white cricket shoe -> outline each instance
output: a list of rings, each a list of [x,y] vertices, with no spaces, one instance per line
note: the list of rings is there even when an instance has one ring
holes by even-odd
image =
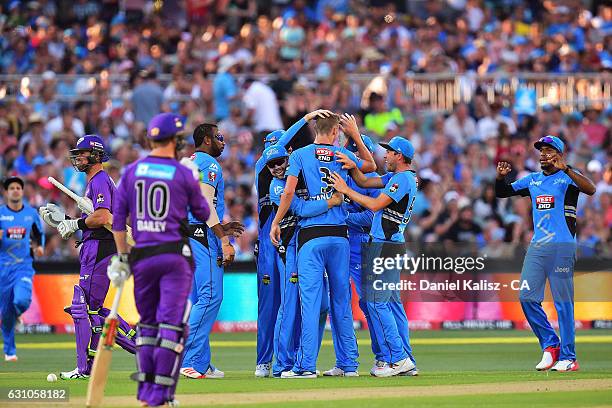
[[[90,375],[83,374],[78,371],[78,367],[73,370],[68,372],[60,372],[60,378],[64,380],[77,380],[88,379]]]
[[[536,370],[540,371],[544,371],[549,369],[553,367],[558,360],[560,350],[559,347],[547,347],[544,351],[541,361],[536,365]]]
[[[342,369],[337,367],[333,367],[333,368],[324,372],[323,371],[323,376],[328,376],[349,377],[357,377],[359,376],[358,372],[354,371],[345,371]]]
[[[414,368],[405,372],[402,372],[397,375],[399,376],[417,376],[419,375],[419,371],[417,367],[415,366]]]
[[[384,361],[379,360],[375,360],[375,362],[370,371],[370,375],[373,376],[375,376],[375,374],[374,374],[377,368],[382,367],[386,364]]]
[[[180,374],[188,378],[195,379],[202,379],[206,377],[205,375],[199,372],[192,367],[182,367],[180,370]]]
[[[281,377],[279,378],[286,379],[315,379],[318,377],[317,376],[316,372],[306,371],[299,373],[290,370],[288,371],[282,372]]]
[[[575,360],[559,360],[551,369],[551,371],[566,372],[574,371],[578,371],[579,369],[579,365],[577,361]]]
[[[5,353],[5,359],[4,357],[5,362],[14,362],[18,361],[18,359],[17,355],[6,355]]]
[[[408,372],[416,368],[413,362],[408,358],[407,358],[394,363],[386,363],[381,367],[377,367],[374,372],[374,376],[379,377],[389,377]]]
[[[206,378],[215,379],[219,379],[224,378],[224,372],[220,370],[215,367],[213,368],[209,367],[205,374],[204,374]]]
[[[263,364],[258,364],[256,367],[255,373],[255,377],[262,378],[269,377],[271,372],[271,363],[265,363]]]

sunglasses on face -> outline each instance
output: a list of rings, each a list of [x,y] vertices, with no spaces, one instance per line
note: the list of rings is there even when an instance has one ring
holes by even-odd
[[[286,162],[285,159],[281,159],[283,160],[277,160],[271,161],[266,165],[271,169],[273,169],[277,167],[283,166],[285,163]]]
[[[214,137],[220,142],[224,142],[224,136],[220,133],[216,133]]]
[[[553,139],[551,137],[547,136],[541,138],[540,137],[539,142],[548,143],[553,143]]]

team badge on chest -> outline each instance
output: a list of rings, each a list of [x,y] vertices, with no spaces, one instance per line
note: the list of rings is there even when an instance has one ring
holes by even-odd
[[[554,196],[550,195],[540,195],[536,197],[536,209],[539,210],[548,210],[554,208]]]

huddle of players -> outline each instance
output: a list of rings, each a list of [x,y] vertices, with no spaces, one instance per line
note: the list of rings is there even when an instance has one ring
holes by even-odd
[[[352,317],[350,279],[355,283],[360,301],[360,306],[368,322],[375,361],[370,373],[378,377],[418,374],[409,341],[407,317],[399,298],[367,296],[361,291],[362,248],[372,253],[367,256],[378,256],[383,245],[404,242],[403,232],[409,220],[417,189],[416,175],[409,167],[415,151],[410,142],[397,136],[387,144],[381,144],[387,151],[385,162],[389,173],[378,177],[372,153],[375,146],[368,137],[360,135],[354,117],[347,114],[340,116],[325,110],[311,112],[287,130],[271,132],[265,139],[266,148],[256,166],[256,184],[259,204],[258,279],[258,300],[257,377],[317,378],[316,363],[327,315],[331,314],[332,337],[336,356],[336,366],[322,374],[326,376],[358,376],[358,352]],[[314,127],[316,135],[314,143],[289,153],[287,146],[301,127],[311,120],[316,120]],[[341,129],[349,138],[347,148],[337,146]]]
[[[409,166],[415,151],[409,141],[397,136],[385,145],[387,174],[376,176],[372,142],[359,134],[354,118],[320,110],[310,113],[286,131],[275,131],[266,137],[266,149],[256,166],[259,212],[258,292],[259,300],[257,363],[256,375],[289,378],[317,378],[316,360],[327,314],[331,313],[333,342],[337,357],[336,366],[323,374],[333,376],[357,376],[357,345],[352,323],[349,277],[353,279],[369,326],[375,363],[370,372],[377,377],[418,374],[410,346],[406,316],[399,299],[364,297],[359,284],[362,243],[400,243],[415,200],[417,181]],[[136,333],[122,318],[116,343],[137,356],[138,399],[148,406],[172,404],[179,372],[190,378],[224,377],[211,363],[208,336],[222,300],[222,267],[233,261],[234,251],[227,237],[240,235],[245,227],[237,221],[223,224],[223,177],[217,158],[225,144],[215,125],[199,125],[194,134],[196,150],[193,160],[175,160],[182,145],[183,122],[174,114],[159,114],[150,122],[147,134],[152,146],[151,154],[127,167],[118,189],[101,167],[108,158],[101,138],[91,134],[80,139],[71,153],[72,164],[87,175],[86,196],[90,202],[74,220],[52,203],[38,209],[42,219],[65,239],[81,229],[79,285],[75,285],[72,304],[64,310],[75,320],[77,369],[60,374],[63,379],[88,378],[103,321],[110,311],[102,306],[110,281],[119,286],[133,273],[135,300],[141,318]],[[545,136],[534,145],[542,154],[542,173],[534,173],[506,187],[501,181],[510,169],[507,163],[498,164],[498,196],[531,195],[534,202],[533,212],[557,211],[543,216],[548,234],[540,239],[547,242],[556,237],[575,248],[575,212],[578,193],[594,194],[594,184],[563,162],[564,145],[557,137]],[[573,331],[573,293],[570,274],[563,282],[561,309],[563,347],[541,311],[542,284],[533,300],[521,292],[521,302],[542,346],[543,358],[537,369],[577,370]],[[9,193],[9,206],[0,221],[8,236],[2,231],[2,251],[15,258],[11,245],[27,241],[28,228],[11,226],[25,207],[19,205],[24,183],[10,179],[3,184]],[[10,340],[14,329],[8,326],[25,310],[33,272],[24,266],[24,277],[2,293],[3,335]],[[315,119],[315,142],[290,154],[285,147],[306,122]],[[352,139],[348,145],[360,158],[346,148],[336,146],[340,129]],[[5,343],[6,361],[16,361],[14,340]],[[523,275],[548,275],[526,261]],[[539,190],[531,192],[533,185],[558,195],[543,201]],[[130,222],[135,245],[129,252],[126,223]],[[378,256],[382,246],[372,245],[367,256]],[[549,184],[529,183],[529,177],[541,177]],[[564,202],[565,206],[550,206],[550,200]],[[112,235],[103,227],[112,223]],[[573,260],[566,269],[573,271]],[[272,368],[272,354],[277,358]]]

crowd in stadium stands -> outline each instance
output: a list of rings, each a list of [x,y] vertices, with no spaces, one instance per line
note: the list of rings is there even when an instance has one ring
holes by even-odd
[[[609,101],[598,101],[581,112],[562,110],[556,105],[542,105],[535,116],[520,115],[512,111],[513,101],[499,95],[492,103],[478,89],[467,104],[459,104],[450,112],[428,112],[407,92],[406,78],[413,73],[560,73],[609,72],[612,68],[612,6],[594,0],[588,9],[579,1],[462,0],[394,1],[302,0],[124,1],[120,12],[118,0],[26,1],[0,1],[0,73],[24,76],[22,80],[0,79],[0,177],[15,174],[27,179],[26,196],[35,208],[51,200],[62,204],[72,216],[78,214],[74,203],[52,188],[45,176],[52,175],[77,192],[84,193],[85,175],[74,170],[66,156],[80,135],[98,133],[112,154],[107,169],[116,181],[126,165],[147,153],[143,136],[149,119],[161,111],[173,111],[185,116],[188,130],[202,122],[218,122],[228,144],[221,158],[226,186],[227,218],[244,220],[247,230],[237,244],[237,260],[252,260],[256,230],[254,167],[266,132],[288,126],[312,109],[323,108],[356,114],[364,132],[380,142],[398,134],[410,138],[417,151],[414,162],[421,185],[408,231],[411,241],[436,242],[473,242],[490,256],[513,256],[513,244],[530,242],[530,205],[528,200],[496,200],[493,188],[496,160],[505,159],[513,164],[513,178],[540,167],[532,142],[545,134],[559,135],[568,143],[567,161],[598,183],[595,197],[580,196],[578,221],[581,256],[609,256],[612,222],[612,109]],[[76,254],[74,240],[65,245],[56,233],[49,236],[46,255],[53,260]],[[348,78],[353,74],[375,74],[382,85],[377,93]],[[171,74],[170,82],[158,81],[163,74]],[[72,74],[97,75],[73,80]],[[376,152],[382,170],[382,152]]]

